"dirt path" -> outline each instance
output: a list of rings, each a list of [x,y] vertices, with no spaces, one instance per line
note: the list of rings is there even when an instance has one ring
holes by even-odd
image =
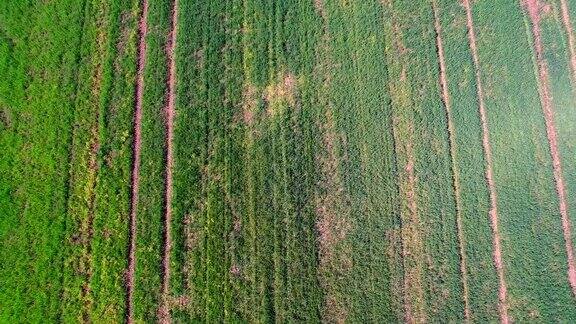
[[[173,151],[174,126],[175,104],[176,69],[175,54],[177,32],[178,6],[178,0],[174,0],[172,11],[170,38],[167,47],[167,55],[169,64],[168,75],[168,85],[167,104],[165,108],[166,128],[166,153],[165,206],[164,229],[164,248],[162,264],[163,272],[161,294],[162,292],[162,298],[159,311],[159,321],[163,323],[170,323],[169,294],[170,271],[171,235],[172,200],[173,192],[173,168],[174,164]]]
[[[547,64],[544,57],[541,35],[540,24],[540,15],[541,3],[537,0],[526,0],[523,4],[529,15],[532,26],[532,31],[538,71],[540,100],[544,115],[547,135],[552,159],[554,180],[555,180],[557,194],[559,199],[559,205],[565,242],[565,247],[567,255],[568,271],[568,279],[574,294],[576,294],[576,267],[571,236],[571,227],[568,215],[568,210],[566,194],[562,170],[556,130],[554,120],[554,114],[552,104],[552,98],[550,92],[549,77]]]
[[[570,59],[573,77],[573,82],[576,82],[576,41],[574,37],[568,6],[566,0],[560,0],[561,8],[562,19],[564,27],[565,27],[568,39],[568,45],[570,53]]]
[[[481,121],[484,153],[486,161],[486,178],[489,189],[490,205],[491,205],[489,213],[493,236],[493,257],[499,282],[499,311],[501,323],[508,324],[509,320],[507,312],[507,288],[504,273],[498,224],[497,195],[493,177],[492,160],[492,155],[490,143],[483,89],[475,33],[471,8],[469,0],[463,0],[463,4],[466,11],[469,43],[475,69],[479,110]]]
[[[148,0],[143,0],[142,5],[143,7],[139,23],[138,57],[137,66],[136,94],[135,103],[134,130],[133,155],[132,186],[130,219],[129,260],[126,282],[127,280],[127,323],[134,323],[133,297],[134,291],[134,277],[136,261],[136,257],[137,211],[140,167],[141,145],[141,132],[142,110],[144,79],[144,71],[146,59],[146,38],[148,30],[147,26],[148,8]]]
[[[457,233],[459,246],[460,261],[460,270],[462,281],[464,308],[464,315],[465,321],[470,321],[469,298],[469,291],[467,279],[465,245],[462,220],[462,209],[459,174],[456,163],[457,159],[455,132],[455,128],[453,123],[450,97],[449,93],[444,50],[441,35],[441,27],[437,3],[433,0],[432,4],[435,22],[436,40],[437,50],[439,62],[440,76],[439,80],[441,85],[442,93],[442,98],[446,112],[448,128],[451,162],[455,200]]]

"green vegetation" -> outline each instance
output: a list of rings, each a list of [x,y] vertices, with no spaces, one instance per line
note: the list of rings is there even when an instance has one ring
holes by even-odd
[[[540,320],[549,321],[561,317],[569,321],[574,315],[574,300],[570,292],[567,277],[565,252],[557,196],[554,185],[549,146],[546,136],[543,114],[539,99],[529,19],[524,13],[520,2],[511,2],[494,6],[485,2],[477,2],[473,8],[477,28],[480,62],[485,89],[488,120],[494,157],[494,174],[499,200],[499,211],[504,267],[509,296],[508,300],[510,317],[518,321]]]
[[[576,177],[572,176],[576,173],[576,148],[570,141],[576,133],[576,116],[574,112],[576,108],[576,91],[574,87],[576,81],[571,78],[574,72],[570,64],[570,53],[567,32],[562,22],[559,1],[552,1],[551,6],[551,12],[543,17],[541,24],[542,28],[545,56],[549,71],[556,127],[559,138],[559,147],[565,185],[568,193],[568,206],[572,224],[576,224],[576,196],[572,193],[576,192]],[[573,228],[572,237],[576,238]]]
[[[475,322],[484,322],[498,320],[498,282],[492,259],[492,236],[488,214],[489,207],[488,190],[485,178],[485,162],[482,144],[482,133],[480,121],[475,74],[468,39],[465,9],[454,0],[442,0],[438,2],[446,61],[449,93],[452,105],[453,119],[455,130],[456,152],[455,171],[460,175],[460,190],[462,206],[462,218],[468,279],[470,310],[470,319]]]
[[[127,226],[126,215],[129,194],[125,189],[128,182],[131,159],[131,131],[134,64],[135,2],[97,2],[63,3],[44,6],[28,4],[13,5],[3,4],[2,14],[10,25],[2,26],[3,75],[9,76],[2,88],[3,148],[7,154],[2,166],[3,181],[2,210],[2,244],[12,249],[2,251],[6,266],[2,268],[4,322],[16,317],[26,321],[55,320],[74,321],[90,319],[96,321],[120,321],[124,316],[123,272],[126,267]],[[21,14],[34,19],[31,25]]]
[[[493,259],[493,235],[488,214],[490,205],[475,66],[469,42],[466,12],[460,0],[400,1],[374,0],[266,0],[178,1],[176,51],[176,91],[171,241],[166,243],[166,116],[170,35],[175,0],[148,0],[146,53],[138,53],[143,1],[133,0],[31,1],[0,2],[0,279],[0,322],[154,322],[164,319],[159,305],[167,304],[172,322],[350,322],[464,322],[466,289],[471,323],[498,321],[498,278]],[[531,22],[520,1],[476,0],[472,5],[494,171],[509,314],[513,321],[570,322],[576,320],[575,301],[567,277],[567,261],[552,162],[541,103]],[[576,157],[574,153],[576,80],[572,80],[568,42],[558,0],[539,0],[544,54],[550,76],[550,86],[570,216],[576,225]],[[145,54],[141,154],[137,216],[133,317],[128,319],[126,282],[129,243],[137,55]],[[171,244],[169,296],[162,296],[164,244]],[[443,42],[450,116],[443,97],[437,36]],[[568,4],[574,23],[576,5]],[[458,233],[458,214],[463,228]]]
[[[137,237],[134,302],[134,315],[136,321],[146,321],[157,320],[161,283],[162,268],[161,264],[163,249],[163,225],[165,193],[165,185],[164,181],[165,171],[165,109],[167,85],[167,66],[166,48],[170,27],[171,8],[172,2],[168,0],[150,0],[149,4],[148,17],[148,32],[146,40],[146,56],[144,76],[144,92],[142,112],[142,137],[139,198],[137,216]]]
[[[1,139],[2,149],[0,203],[0,242],[1,246],[0,287],[0,322],[10,322],[16,319],[27,322],[55,321],[61,316],[63,309],[62,299],[65,271],[63,263],[67,249],[62,247],[66,239],[64,235],[68,216],[66,212],[68,192],[69,157],[74,111],[74,95],[77,87],[84,9],[82,2],[63,1],[45,4],[26,2],[1,2],[0,7],[0,74],[0,105],[2,113]]]

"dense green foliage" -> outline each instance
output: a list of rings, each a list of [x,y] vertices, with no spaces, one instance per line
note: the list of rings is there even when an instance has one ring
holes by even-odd
[[[479,113],[475,73],[468,41],[468,32],[465,21],[466,13],[462,6],[450,0],[438,1],[446,61],[449,93],[453,108],[453,117],[455,132],[456,151],[454,172],[460,175],[460,188],[465,255],[467,266],[467,279],[469,290],[470,312],[472,321],[485,322],[498,318],[497,297],[498,283],[492,260],[492,235],[488,217],[478,217],[478,215],[488,215],[489,205],[488,190],[485,178],[485,161],[482,145],[482,133]]]
[[[24,321],[56,320],[62,313],[61,295],[63,290],[63,262],[65,251],[62,246],[66,224],[66,209],[68,192],[69,150],[74,112],[74,95],[76,86],[84,7],[79,2],[63,1],[58,3],[44,4],[25,2],[4,2],[0,5],[1,27],[1,89],[0,104],[2,111],[1,141],[2,145],[1,179],[0,255],[2,262],[0,269],[0,302],[2,306],[0,320],[7,322],[17,316]]]
[[[566,272],[566,260],[558,203],[558,197],[555,191],[549,147],[546,136],[543,113],[538,95],[537,76],[534,67],[531,32],[528,22],[520,3],[507,3],[496,7],[480,1],[474,8],[474,17],[478,25],[479,53],[485,88],[489,127],[494,155],[494,174],[499,200],[499,208],[504,266],[509,295],[510,316],[520,322],[538,318],[547,321],[560,317],[570,320],[574,315],[574,300],[570,293]],[[483,26],[490,26],[489,30]]]
[[[0,1],[0,264],[0,322],[119,322],[128,320],[126,291],[137,57],[145,54],[139,201],[137,209],[134,322],[154,322],[161,319],[160,304],[168,304],[173,322],[461,322],[465,320],[465,286],[471,322],[498,321],[498,280],[493,258],[493,239],[488,212],[490,207],[476,71],[480,76],[487,113],[509,314],[514,321],[575,321],[575,303],[566,274],[566,254],[550,149],[538,88],[539,83],[531,22],[520,1],[472,1],[472,15],[477,37],[479,64],[477,72],[470,47],[466,13],[459,0],[411,1],[365,0],[266,0],[178,1],[176,48],[176,91],[171,242],[165,242],[168,73],[173,0],[148,0],[146,53],[137,53],[143,0],[34,1]],[[540,8],[542,36],[571,221],[576,224],[575,88],[567,32],[561,19],[560,0],[549,0]],[[443,41],[450,108],[442,94],[437,36]],[[162,296],[164,244],[171,244],[169,296]],[[576,4],[569,2],[572,22],[576,22]],[[436,28],[433,8],[437,9],[440,29]]]
[[[3,17],[2,36],[3,81],[2,104],[2,136],[4,155],[2,167],[2,245],[8,248],[2,250],[2,317],[5,322],[15,317],[30,322],[63,320],[69,322],[81,320],[120,321],[124,316],[125,299],[123,273],[126,266],[128,187],[131,158],[132,101],[135,54],[135,2],[117,1],[104,2],[88,1],[44,5],[37,3],[3,3],[1,12]]]

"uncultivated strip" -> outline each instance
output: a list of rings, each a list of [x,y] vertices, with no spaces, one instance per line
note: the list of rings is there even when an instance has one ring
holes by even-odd
[[[144,71],[146,60],[146,38],[147,34],[148,0],[142,0],[142,11],[139,24],[139,34],[138,55],[135,104],[134,127],[133,156],[132,183],[130,221],[130,229],[128,265],[127,279],[127,323],[133,323],[134,313],[133,301],[134,287],[134,278],[136,262],[136,258],[135,254],[136,248],[137,222],[137,211],[140,167],[141,145],[141,132],[142,110],[144,79]]]
[[[346,240],[350,229],[349,217],[350,211],[348,206],[349,198],[344,189],[344,184],[340,173],[341,161],[338,155],[338,134],[334,109],[328,95],[332,80],[331,68],[333,64],[332,59],[331,35],[328,26],[327,14],[323,0],[314,0],[315,8],[322,21],[322,35],[320,51],[321,55],[320,73],[324,79],[321,85],[322,104],[325,108],[323,112],[324,116],[321,120],[322,142],[324,151],[316,156],[320,167],[321,177],[319,184],[321,191],[316,198],[316,213],[317,217],[315,227],[318,234],[318,275],[319,283],[324,292],[324,304],[320,314],[322,321],[334,323],[344,323],[348,318],[350,312],[347,306],[346,298],[340,295],[340,290],[334,287],[330,275],[336,273],[343,276],[350,268],[350,247]]]
[[[576,41],[575,41],[568,7],[567,0],[560,0],[561,7],[561,11],[563,24],[567,34],[568,40],[568,44],[570,55],[570,59],[573,77],[573,82],[576,82]]]
[[[531,21],[538,72],[538,81],[541,104],[545,121],[547,136],[549,144],[553,167],[553,172],[559,203],[560,212],[568,264],[568,279],[571,287],[574,294],[576,294],[576,267],[571,236],[571,227],[569,219],[566,193],[562,171],[557,135],[554,119],[554,114],[552,106],[552,100],[549,82],[549,76],[547,64],[544,55],[541,36],[540,23],[540,1],[536,0],[526,0],[524,4]]]
[[[490,205],[489,215],[493,234],[493,257],[499,282],[499,312],[501,324],[509,324],[507,305],[507,290],[504,273],[498,224],[497,195],[493,176],[492,161],[492,155],[490,143],[487,116],[484,100],[484,95],[480,71],[480,66],[477,48],[471,8],[469,0],[463,0],[463,4],[466,11],[468,34],[470,48],[475,69],[479,110],[482,128],[483,146],[486,163],[486,178],[489,189]]]
[[[414,128],[413,117],[413,103],[411,99],[411,86],[406,75],[406,68],[408,64],[404,58],[407,51],[402,39],[401,27],[393,15],[394,9],[390,1],[382,1],[382,5],[388,11],[390,21],[386,29],[392,44],[391,51],[385,53],[388,59],[390,73],[397,74],[398,78],[391,78],[388,86],[392,106],[397,108],[397,112],[392,118],[392,131],[394,143],[394,149],[397,157],[396,162],[398,166],[398,188],[401,198],[400,202],[401,242],[401,252],[403,272],[402,282],[404,321],[408,323],[426,322],[425,301],[422,280],[424,247],[421,238],[421,232],[416,193],[417,187],[417,178],[415,172]]]
[[[90,129],[91,139],[89,155],[87,183],[89,188],[87,198],[88,198],[87,215],[85,222],[81,227],[83,237],[82,241],[85,251],[82,257],[82,261],[86,270],[86,280],[82,287],[82,298],[84,302],[82,316],[84,322],[90,322],[90,309],[93,302],[90,298],[91,292],[91,285],[93,273],[92,256],[92,242],[94,234],[94,210],[96,197],[95,196],[96,179],[98,170],[98,153],[100,145],[98,129],[99,109],[95,109],[94,123]],[[103,64],[99,61],[94,68],[95,72],[92,91],[92,96],[97,99],[101,92],[102,74]],[[105,42],[104,38],[105,34],[102,30],[101,22],[98,22],[99,30],[97,39],[98,51],[96,60],[102,59],[103,46]]]
[[[464,308],[464,315],[465,321],[470,321],[469,298],[469,293],[466,269],[467,269],[462,219],[462,209],[459,174],[456,163],[457,159],[455,132],[452,116],[452,110],[449,93],[444,50],[441,35],[441,27],[437,3],[436,0],[432,0],[432,7],[434,13],[437,51],[439,62],[440,75],[439,79],[442,91],[442,100],[445,108],[447,120],[450,151],[451,165],[456,208],[456,223],[460,257],[460,270],[462,281]]]
[[[175,52],[177,32],[178,4],[178,0],[174,0],[172,11],[171,30],[167,47],[167,55],[169,64],[168,73],[168,85],[167,104],[165,108],[166,128],[166,167],[165,174],[166,178],[165,199],[164,232],[164,248],[162,264],[163,272],[161,293],[162,297],[160,304],[159,315],[159,321],[162,323],[170,323],[169,290],[170,272],[171,234],[172,200],[173,192],[173,168],[174,164],[173,151],[174,123],[175,105],[175,93],[176,79],[175,75],[176,69]]]

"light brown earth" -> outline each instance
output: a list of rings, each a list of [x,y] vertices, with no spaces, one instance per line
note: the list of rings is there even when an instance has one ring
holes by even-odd
[[[498,224],[497,196],[493,174],[492,161],[492,155],[490,143],[487,115],[484,100],[484,93],[482,83],[475,32],[473,22],[472,12],[469,0],[463,0],[463,4],[466,11],[468,33],[469,43],[475,69],[479,110],[481,121],[484,153],[486,161],[486,180],[489,188],[490,206],[489,214],[493,235],[493,258],[496,269],[499,282],[499,312],[501,322],[505,324],[509,323],[507,300],[507,290],[503,266],[501,247]]]

